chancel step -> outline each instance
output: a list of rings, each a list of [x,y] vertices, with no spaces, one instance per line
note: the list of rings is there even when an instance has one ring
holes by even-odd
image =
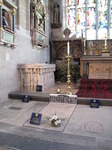
[[[15,91],[10,93],[8,94],[10,95],[8,95],[10,99],[18,99],[22,100],[22,97],[25,95],[29,95],[30,96],[30,100],[37,101],[50,102],[50,94],[48,93],[38,92],[34,92],[20,91]],[[91,98],[86,98],[82,97],[84,98],[78,97],[77,98],[77,104],[86,105],[90,105],[90,99],[93,99]],[[99,106],[112,106],[112,99],[103,99],[99,98]],[[97,97],[96,99],[98,99]]]

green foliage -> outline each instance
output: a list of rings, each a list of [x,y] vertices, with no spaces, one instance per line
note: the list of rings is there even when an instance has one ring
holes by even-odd
[[[57,81],[66,82],[67,80],[67,74],[68,62],[66,57],[64,57],[61,62],[57,64],[55,74],[55,80]],[[70,59],[70,73],[71,77],[70,78],[71,82],[74,82],[76,79],[77,71],[79,71],[75,68],[77,68],[77,63],[76,65],[72,57]]]

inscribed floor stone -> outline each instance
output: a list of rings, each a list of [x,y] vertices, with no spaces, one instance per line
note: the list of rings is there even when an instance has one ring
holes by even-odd
[[[30,124],[30,118],[29,120],[25,122],[24,126],[26,127],[37,128],[48,130],[61,131],[63,131],[67,124],[70,118],[76,107],[76,104],[72,104],[60,103],[56,103],[50,102],[46,107],[39,112],[37,112],[42,114],[42,120],[40,125],[36,125]],[[54,116],[55,112],[56,114],[60,119],[65,119],[62,122],[61,126],[59,127],[52,127],[49,120],[48,121],[48,117],[52,117],[53,114]]]

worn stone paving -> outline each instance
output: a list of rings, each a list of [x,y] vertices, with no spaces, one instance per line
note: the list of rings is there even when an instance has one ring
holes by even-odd
[[[66,126],[69,120],[69,119],[72,115],[72,114],[76,107],[76,104],[59,103],[56,103],[50,102],[48,105],[39,112],[38,113],[42,114],[42,116],[41,125],[37,126],[32,124],[30,124],[30,118],[24,125],[25,127],[40,128],[40,129],[49,130],[60,131],[64,131],[64,129]],[[63,120],[60,127],[52,127],[50,121],[47,119],[50,118],[55,114],[62,120]],[[68,110],[68,111],[65,110],[69,109]]]
[[[49,104],[46,102],[41,102],[31,101],[28,103],[23,103],[22,101],[18,100],[12,100],[10,99],[6,101],[8,102],[1,102],[0,105],[0,132],[13,134],[18,136],[27,137],[44,140],[51,141],[53,142],[52,150],[56,148],[57,147],[61,147],[66,150],[67,149],[63,146],[67,144],[68,144],[68,149],[70,145],[79,145],[79,146],[87,148],[87,150],[91,148],[93,149],[98,148],[98,150],[111,150],[112,148],[112,127],[111,129],[112,123],[111,115],[112,113],[112,107],[100,106],[100,108],[92,108],[91,109],[89,105],[76,105],[76,107],[69,119],[67,124],[63,131],[59,132],[55,131],[47,131],[43,129],[38,128],[31,128],[23,126],[26,120],[29,120],[30,117],[32,112],[40,112]],[[65,112],[69,112],[69,107],[66,107]],[[5,146],[1,149],[5,150]],[[49,108],[49,112],[51,111]],[[9,146],[13,146],[13,144]],[[77,149],[78,150],[78,146]]]

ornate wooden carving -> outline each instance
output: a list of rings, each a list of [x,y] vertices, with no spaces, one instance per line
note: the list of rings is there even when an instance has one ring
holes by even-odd
[[[57,60],[62,60],[63,58],[67,53],[67,44],[68,40],[64,39],[65,40],[54,40],[50,42],[51,59],[51,62],[55,62]],[[73,58],[76,59],[80,59],[80,58],[82,55],[82,40],[80,39],[74,39],[76,40],[71,39],[69,40],[70,44],[70,56],[71,54]]]
[[[105,40],[88,40],[87,43],[87,48],[86,46],[87,51],[86,55],[94,55],[92,56],[98,55],[102,55],[102,52],[105,48]],[[112,49],[112,45],[111,47],[112,43],[112,40],[110,39],[108,39],[107,42],[107,47],[108,53],[109,51],[112,56],[112,51],[111,53]]]

